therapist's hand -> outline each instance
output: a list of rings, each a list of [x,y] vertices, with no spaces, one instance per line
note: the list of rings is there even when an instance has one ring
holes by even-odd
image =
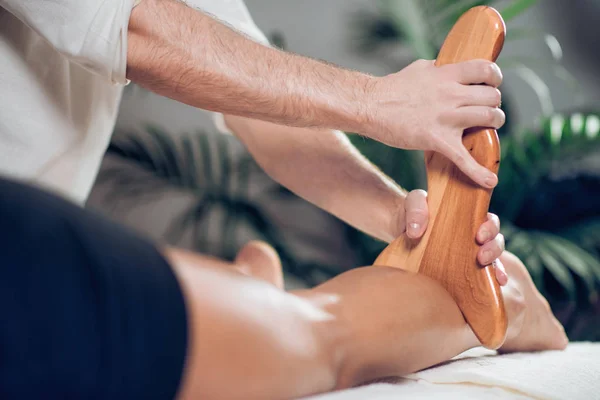
[[[505,122],[505,115],[499,107],[501,102],[501,93],[497,88],[502,82],[502,74],[497,64],[484,60],[477,60],[436,67],[433,61],[419,60],[397,73],[373,80],[367,95],[367,120],[365,129],[367,136],[391,146],[406,149],[431,150],[444,154],[468,176],[481,186],[488,188],[496,187],[497,176],[474,160],[461,141],[464,130],[473,127],[501,128]]]
[[[498,217],[494,214],[488,212],[488,218],[480,227],[477,234],[476,239],[480,247],[477,257],[478,262],[482,265],[494,264],[497,280],[502,287],[508,282],[508,277],[503,264],[499,259],[503,252],[505,247],[504,237],[500,232],[500,222]],[[404,204],[404,218],[401,217],[399,223],[409,238],[416,239],[422,237],[427,228],[429,220],[429,213],[427,201],[427,193],[422,190],[414,190],[407,195]]]

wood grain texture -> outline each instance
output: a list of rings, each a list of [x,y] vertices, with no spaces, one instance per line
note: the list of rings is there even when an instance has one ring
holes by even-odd
[[[492,266],[480,266],[477,261],[479,246],[476,241],[477,230],[486,219],[492,191],[479,187],[445,157],[438,153],[426,152],[425,157],[428,185],[428,202],[430,214],[430,223],[425,235],[419,240],[412,240],[403,235],[390,244],[375,261],[375,265],[396,267],[426,275],[442,283],[456,301],[468,323],[482,344],[487,348],[496,349],[505,341],[507,326],[507,320],[501,291]],[[473,7],[461,17],[446,38],[436,61],[437,66],[475,59],[496,60],[503,46],[505,35],[505,24],[497,11],[489,7]],[[495,130],[474,128],[465,132],[463,143],[477,161],[493,172],[498,173],[500,154],[499,140]]]

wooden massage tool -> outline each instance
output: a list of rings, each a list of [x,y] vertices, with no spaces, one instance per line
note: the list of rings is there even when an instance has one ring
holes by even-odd
[[[426,233],[420,240],[413,240],[404,235],[392,242],[377,258],[375,265],[396,267],[426,275],[440,282],[456,301],[466,320],[484,347],[495,349],[502,345],[506,337],[507,321],[502,294],[492,266],[480,266],[477,261],[479,246],[476,241],[477,230],[486,219],[492,191],[479,186],[462,173],[452,162],[439,153],[425,152],[428,187],[428,201],[430,220]],[[499,13],[491,7],[479,6],[469,10],[459,19],[446,38],[436,61],[436,66],[477,59],[496,61],[503,46],[505,35],[505,24]],[[473,129],[465,131],[462,143],[479,163],[495,173],[499,170],[500,150],[499,140],[495,129]]]

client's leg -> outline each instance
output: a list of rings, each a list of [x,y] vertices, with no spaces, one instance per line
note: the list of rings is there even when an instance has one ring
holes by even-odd
[[[504,265],[510,280],[517,285],[519,292],[523,295],[526,306],[522,328],[506,341],[500,350],[502,352],[557,350],[564,349],[568,343],[568,339],[562,326],[554,316],[547,301],[538,291],[524,264],[514,255],[508,252],[504,252],[500,259]]]
[[[185,266],[191,266],[191,268],[200,268],[208,265],[234,271],[244,275],[254,277],[270,283],[280,289],[284,288],[283,276],[281,264],[279,257],[276,251],[266,243],[259,241],[251,241],[244,246],[238,253],[233,263],[227,262],[214,257],[176,248],[166,248],[162,250],[172,265]]]
[[[153,246],[124,229],[43,192],[0,180],[0,275],[0,398],[41,398],[172,399],[177,392],[179,398],[292,398],[318,393],[390,375],[400,375],[436,364],[478,344],[455,303],[441,286],[425,277],[383,267],[352,270],[314,289],[293,294],[281,291],[277,256],[260,244],[242,251],[235,264],[177,251],[165,251],[169,265]],[[244,274],[259,275],[260,280]]]
[[[181,398],[278,399],[299,397],[355,385],[371,379],[413,372],[446,360],[478,344],[449,294],[438,284],[426,277],[388,268],[370,267],[350,271],[315,289],[289,293],[280,290],[268,279],[254,279],[239,272],[239,266],[200,255],[171,250],[167,254],[180,280],[188,303],[191,341]],[[256,259],[247,259],[246,263],[253,269]],[[257,253],[258,258],[270,257],[264,253]]]
[[[293,356],[283,341],[290,336],[300,350],[310,352],[311,346],[306,345],[307,336],[290,325],[306,326],[309,316],[290,306],[294,300],[269,287],[249,280],[240,285],[240,272],[258,277],[277,286],[281,278],[279,261],[274,251],[264,244],[252,243],[242,250],[233,264],[198,254],[173,250],[168,252],[171,263],[181,276],[191,301],[192,327],[209,320],[226,331],[235,330],[241,334],[239,327],[253,324],[267,328],[267,337],[260,335],[252,337],[245,332],[244,339],[214,342],[209,333],[198,330],[192,337],[200,342],[190,354],[183,393],[188,395],[203,394],[209,398],[218,396],[252,398],[281,393],[290,396],[326,390],[328,380],[334,380],[338,388],[351,386],[373,379],[410,373],[448,359],[464,350],[479,345],[450,296],[438,285],[425,277],[387,268],[362,268],[348,272],[312,290],[293,293],[305,302],[303,309],[327,318],[314,324],[315,339],[327,356],[324,365],[318,351],[306,359]],[[560,327],[533,286],[526,270],[514,256],[507,254],[502,258],[511,277],[504,290],[510,321],[509,339],[504,350],[538,350],[563,348],[567,341]],[[240,311],[231,306],[231,291],[242,308],[248,307],[257,312]],[[214,309],[204,307],[207,300],[219,302]],[[273,313],[273,307],[285,310],[286,314]],[[306,384],[303,389],[295,386],[298,380]],[[207,295],[204,284],[213,289]],[[228,329],[227,324],[233,317],[233,326]],[[236,381],[236,386],[229,386],[228,381]],[[551,328],[540,334],[538,329]],[[218,309],[218,315],[210,315]]]

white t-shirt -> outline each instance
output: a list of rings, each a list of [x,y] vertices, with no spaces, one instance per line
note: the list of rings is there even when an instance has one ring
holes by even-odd
[[[84,203],[91,189],[114,128],[123,88],[126,83],[127,30],[130,14],[137,0],[0,0],[0,174],[39,185],[56,192],[80,204]],[[267,40],[254,23],[243,0],[186,0],[188,5],[213,15],[258,41],[266,44]]]

